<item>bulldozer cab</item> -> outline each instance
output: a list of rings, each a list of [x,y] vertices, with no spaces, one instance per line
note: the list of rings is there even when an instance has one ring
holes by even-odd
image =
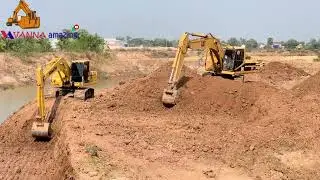
[[[237,69],[244,63],[245,56],[245,52],[244,48],[229,48],[225,50],[225,52],[223,62],[223,70],[226,71],[233,71]]]
[[[89,80],[89,61],[84,60],[84,61],[79,60],[77,61],[73,61],[71,65],[71,81],[74,82],[80,82],[87,83]]]

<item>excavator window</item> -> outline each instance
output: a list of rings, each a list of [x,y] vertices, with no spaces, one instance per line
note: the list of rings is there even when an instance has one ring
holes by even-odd
[[[83,63],[75,62],[77,63],[72,63],[71,68],[71,74],[72,72],[71,77],[72,75],[71,80],[74,82],[82,82],[83,79],[85,83],[88,82],[89,72],[89,63]]]
[[[244,60],[244,50],[240,49],[226,49],[225,52],[224,62],[224,66],[223,69],[226,70],[233,70],[240,66],[243,62]]]
[[[83,73],[84,69],[83,64],[77,63],[72,63],[71,68],[71,74],[72,72],[71,77],[72,75],[71,80],[71,81],[76,82],[82,82]]]

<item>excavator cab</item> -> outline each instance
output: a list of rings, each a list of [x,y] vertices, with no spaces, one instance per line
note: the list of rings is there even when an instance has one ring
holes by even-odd
[[[74,82],[80,82],[87,83],[89,80],[89,61],[74,61],[76,62],[72,62],[71,67],[71,81]]]
[[[238,48],[228,48],[226,49],[225,50],[225,54],[223,60],[223,70],[226,71],[234,71],[243,64],[245,58],[244,53],[245,52],[244,49]]]
[[[245,74],[252,73],[257,71],[259,67],[259,65],[256,61],[252,61],[245,59],[245,48],[243,47],[230,46],[225,48],[225,51],[223,59],[223,66],[222,70],[221,75],[228,77],[231,76],[231,78],[242,76]]]
[[[94,97],[94,89],[92,88],[84,88],[87,86],[92,83],[97,81],[97,72],[95,71],[90,71],[90,61],[88,60],[75,60],[77,61],[72,61],[70,68],[71,72],[71,83],[73,87],[73,91],[76,89],[81,90],[79,89],[83,89],[85,93],[77,93],[73,92],[73,96],[77,98],[77,99],[81,99],[85,100]]]

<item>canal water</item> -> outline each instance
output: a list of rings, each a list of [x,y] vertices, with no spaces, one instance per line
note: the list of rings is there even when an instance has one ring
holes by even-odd
[[[17,88],[0,91],[0,124],[4,121],[13,113],[20,109],[22,106],[35,99],[36,95],[36,87],[34,86],[26,86],[24,87],[19,87]],[[106,88],[110,88],[118,84],[120,80],[102,80],[97,83],[97,84],[92,87],[94,87],[96,92],[102,89]]]

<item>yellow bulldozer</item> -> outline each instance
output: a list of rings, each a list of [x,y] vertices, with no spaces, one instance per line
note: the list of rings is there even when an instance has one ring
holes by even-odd
[[[62,58],[58,57],[53,59],[43,67],[39,66],[36,71],[37,89],[37,93],[38,115],[35,121],[32,126],[32,136],[36,138],[51,138],[52,134],[52,130],[51,125],[57,106],[59,103],[62,96],[69,94],[74,97],[80,98],[86,100],[94,97],[94,89],[87,86],[89,86],[96,83],[97,79],[97,71],[90,71],[90,61],[86,60],[78,60],[70,62]],[[46,81],[51,76],[51,85],[58,89],[55,94],[55,101],[50,111],[46,113],[44,90],[44,86]]]
[[[185,32],[181,37],[179,41],[178,49],[175,58],[173,62],[171,74],[169,79],[168,86],[164,91],[162,96],[162,100],[163,104],[167,107],[173,107],[176,103],[176,98],[178,95],[177,85],[180,78],[185,56],[186,56],[188,49],[197,50],[203,50],[205,55],[205,72],[202,74],[207,74],[231,77],[231,78],[243,76],[244,74],[256,72],[260,66],[258,62],[250,60],[245,60],[245,48],[241,47],[235,47],[227,45],[228,46],[223,47],[218,38],[215,37],[211,34],[207,34],[189,33]]]
[[[23,29],[35,29],[40,27],[40,17],[37,16],[36,11],[32,11],[29,7],[29,6],[24,0],[20,0],[18,5],[13,12],[13,15],[9,18],[8,19],[6,25],[9,26],[16,25]],[[19,16],[18,14],[21,9],[26,15],[24,16]]]

